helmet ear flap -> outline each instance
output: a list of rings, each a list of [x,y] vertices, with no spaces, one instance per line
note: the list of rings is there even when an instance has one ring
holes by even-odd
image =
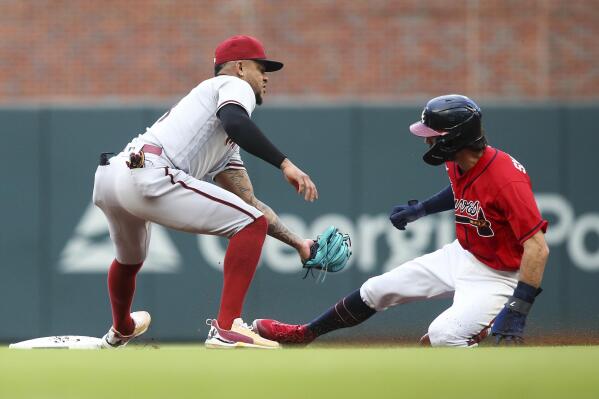
[[[437,166],[441,165],[446,161],[442,158],[432,153],[430,152],[432,151],[428,151],[423,155],[422,159],[423,157],[424,162],[432,166]]]
[[[438,166],[449,160],[447,157],[449,154],[443,152],[441,147],[441,143],[437,140],[431,147],[423,156],[424,162],[430,165],[434,166]]]

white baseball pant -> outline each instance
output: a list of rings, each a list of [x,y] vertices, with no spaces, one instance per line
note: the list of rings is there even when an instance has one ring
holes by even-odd
[[[457,240],[436,251],[409,261],[384,274],[371,278],[364,283],[360,290],[361,297],[366,304],[377,311],[381,311],[393,306],[418,300],[453,296],[453,304],[436,318],[428,327],[428,335],[432,346],[472,346],[477,344],[479,334],[487,328],[503,307],[507,299],[513,292],[518,280],[518,272],[497,271],[486,266],[460,245]]]
[[[126,164],[128,156],[122,153],[111,159],[109,165],[99,166],[96,172],[93,199],[94,203],[104,212],[108,221],[110,234],[117,253],[116,260],[122,264],[137,264],[145,261],[151,236],[151,223],[156,223],[177,230],[199,234],[209,234],[230,237],[262,215],[260,211],[245,202],[236,195],[213,184],[199,180],[174,167],[162,156],[146,153],[146,168],[129,169]]]

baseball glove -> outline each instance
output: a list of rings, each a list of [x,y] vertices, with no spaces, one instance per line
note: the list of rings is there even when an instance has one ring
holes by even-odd
[[[303,268],[308,269],[305,275],[314,270],[320,270],[326,272],[338,272],[344,268],[352,254],[351,249],[351,241],[349,235],[340,233],[334,226],[330,226],[323,234],[319,235],[310,249],[310,256],[307,260],[303,261]]]

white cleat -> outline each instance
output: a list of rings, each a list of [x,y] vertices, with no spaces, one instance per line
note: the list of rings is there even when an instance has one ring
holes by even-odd
[[[149,313],[145,311],[139,311],[131,313],[131,314],[135,327],[133,333],[129,335],[124,335],[120,333],[112,327],[110,329],[104,336],[101,341],[102,348],[107,349],[112,349],[124,346],[132,339],[139,336],[147,331],[151,321],[151,317]]]
[[[211,326],[208,336],[205,342],[206,348],[213,349],[249,348],[270,349],[277,349],[281,346],[276,342],[263,338],[253,331],[251,327],[244,323],[240,317],[233,321],[233,324],[230,330],[226,330],[219,327],[217,320],[213,319],[206,320],[206,324]]]

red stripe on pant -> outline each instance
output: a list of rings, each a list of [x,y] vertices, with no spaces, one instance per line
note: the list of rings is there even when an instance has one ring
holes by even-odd
[[[173,175],[169,173],[168,167],[165,167],[165,176],[169,176],[172,184],[174,185],[177,184],[181,185],[185,189],[192,191],[207,198],[211,200],[233,208],[245,214],[255,221],[256,217],[246,210],[234,204],[228,202],[224,200],[213,196],[199,190],[199,189],[189,186],[182,181],[175,181]]]

